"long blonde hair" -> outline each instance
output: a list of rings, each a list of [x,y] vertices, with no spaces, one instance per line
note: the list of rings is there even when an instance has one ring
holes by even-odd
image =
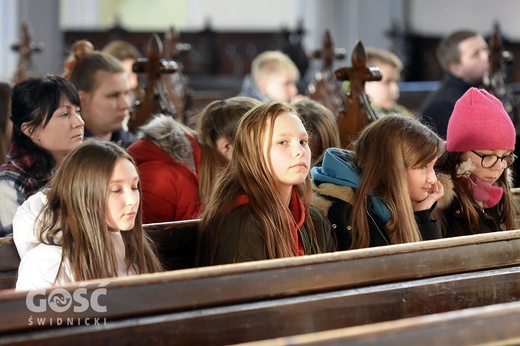
[[[207,201],[213,189],[215,178],[228,163],[223,161],[223,157],[219,154],[216,143],[219,138],[226,138],[232,141],[234,138],[234,134],[238,121],[247,111],[261,103],[255,99],[247,97],[234,97],[227,99],[214,101],[207,105],[200,114],[198,125],[199,140],[201,144],[201,152],[199,190],[200,199],[203,203]]]
[[[417,168],[430,162],[444,152],[444,145],[442,140],[431,130],[417,120],[398,115],[388,115],[370,124],[362,130],[358,138],[353,144],[357,166],[361,173],[361,183],[354,195],[352,213],[352,248],[360,248],[369,247],[370,239],[369,225],[366,212],[367,208],[367,196],[371,193],[382,199],[389,209],[391,216],[386,228],[391,244],[408,243],[422,240],[414,215],[407,183],[407,168]]]
[[[65,266],[69,264],[75,281],[87,280],[117,276],[117,264],[107,224],[106,207],[109,181],[117,159],[124,158],[135,164],[130,156],[122,149],[115,144],[90,138],[69,154],[49,184],[48,202],[41,213],[42,224],[38,231],[38,236],[41,242],[62,247],[62,257],[58,277],[65,270]],[[121,232],[126,251],[125,261],[128,268],[138,273],[148,273],[162,271],[161,265],[155,254],[153,247],[142,227],[142,209],[140,203],[133,230]],[[141,188],[139,183],[139,193]]]
[[[272,170],[263,153],[265,141],[269,143],[267,150],[270,152],[275,120],[282,113],[298,114],[293,106],[279,102],[271,102],[257,106],[244,115],[239,122],[235,137],[235,147],[230,164],[225,172],[218,177],[213,193],[203,213],[201,223],[199,227],[199,238],[198,261],[204,256],[210,259],[208,264],[218,263],[219,249],[224,241],[221,237],[226,219],[235,206],[240,195],[247,195],[252,213],[258,220],[262,228],[265,242],[267,258],[271,259],[294,256],[297,246],[291,232],[293,222],[286,217],[290,212],[282,200],[279,184],[272,174]],[[312,233],[315,247],[318,249],[315,229],[309,214],[309,205],[311,193],[310,174],[303,184],[296,186],[305,206],[306,224]],[[210,252],[202,254],[201,247]]]

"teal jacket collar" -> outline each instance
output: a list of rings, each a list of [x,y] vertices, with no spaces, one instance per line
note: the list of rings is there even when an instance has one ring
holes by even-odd
[[[321,167],[313,167],[311,170],[312,180],[315,185],[323,183],[330,183],[343,186],[348,186],[358,190],[361,180],[361,175],[357,169],[352,153],[347,150],[338,148],[328,148],[324,155]],[[390,219],[390,212],[388,208],[380,198],[370,193],[368,196],[370,200],[373,214],[385,225]]]

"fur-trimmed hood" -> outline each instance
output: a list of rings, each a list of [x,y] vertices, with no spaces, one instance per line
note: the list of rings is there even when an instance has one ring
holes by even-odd
[[[454,190],[454,186],[453,182],[451,178],[448,174],[442,173],[437,173],[437,179],[442,185],[444,189],[444,194],[437,202],[436,208],[445,209],[449,207],[452,203],[456,195]]]
[[[139,128],[138,135],[138,139],[146,139],[151,141],[155,144],[165,153],[171,157],[176,161],[186,164],[193,173],[196,173],[196,164],[194,158],[194,153],[193,142],[197,141],[191,131],[176,121],[173,117],[166,115],[158,114],[147,123]]]
[[[317,186],[315,184],[313,187],[313,194],[311,204],[315,207],[321,212],[325,215],[329,215],[329,210],[333,203],[331,200],[326,198],[325,196],[336,198],[352,205],[352,201],[354,196],[354,189],[348,186],[343,186],[330,183],[323,183]]]

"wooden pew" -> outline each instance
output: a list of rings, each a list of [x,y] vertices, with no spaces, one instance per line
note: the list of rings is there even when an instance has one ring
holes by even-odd
[[[308,52],[307,55],[311,58],[321,58],[322,62],[321,69],[315,73],[313,81],[307,86],[307,96],[319,102],[329,109],[334,114],[338,114],[340,111],[343,104],[344,93],[341,89],[341,87],[333,74],[332,69],[333,60],[336,59],[340,60],[346,57],[346,50],[342,48],[334,48],[333,42],[329,30],[326,30],[324,35],[322,47],[321,49]]]
[[[391,346],[412,345],[517,345],[520,339],[520,331],[517,327],[520,323],[520,302],[506,303],[422,316],[372,324],[286,337],[239,344],[242,345],[259,346],[300,345],[383,345]]]
[[[196,248],[196,239],[197,225],[200,220],[191,220],[149,224],[143,226],[146,231],[157,247],[158,253],[165,270],[171,270],[188,268],[192,268],[194,264]],[[5,289],[14,288],[15,286],[18,267],[20,262],[20,258],[13,241],[12,237],[0,238],[0,290]]]
[[[380,81],[382,77],[379,67],[371,67],[367,66],[366,55],[364,47],[361,41],[358,41],[352,52],[352,67],[346,67],[340,68],[334,71],[335,78],[341,82],[349,80],[350,91],[345,94],[342,109],[338,112],[337,122],[340,135],[341,144],[343,148],[348,148],[350,144],[357,136],[362,129],[370,123],[378,119],[377,115],[371,106],[368,97],[365,92],[365,82],[376,81]]]
[[[190,220],[150,224],[144,225],[144,228],[157,247],[158,253],[165,270],[172,270],[189,268],[193,268],[195,260],[197,236],[197,230],[199,219]]]
[[[520,299],[520,230],[471,236],[286,259],[174,271],[165,273],[113,279],[105,286],[102,280],[63,287],[72,294],[80,286],[87,290],[84,296],[91,299],[100,286],[108,290],[100,299],[107,311],[100,313],[90,308],[82,312],[56,312],[47,310],[42,314],[33,313],[27,308],[26,293],[17,292],[0,295],[0,313],[9,313],[9,319],[0,325],[0,343],[18,341],[22,344],[38,340],[38,344],[59,344],[73,341],[77,344],[143,342],[178,344],[222,344],[251,341],[320,331],[446,311],[513,301]],[[49,318],[66,320],[105,319],[107,324],[56,326]],[[45,325],[35,325],[38,317],[47,319]],[[53,290],[49,290],[41,298],[48,299]],[[34,324],[29,326],[28,320],[32,315]]]
[[[39,345],[84,344],[143,344],[150,341],[154,344],[189,345],[219,345],[337,329],[342,327],[366,325],[379,322],[464,308],[516,301],[519,297],[518,281],[520,277],[519,268],[508,268],[485,272],[483,276],[477,273],[470,273],[395,284],[344,290],[318,295],[310,295],[223,306],[157,314],[149,316],[142,315],[106,321],[102,316],[95,326],[93,317],[88,321],[89,325],[65,325],[67,318],[77,320],[76,316],[62,314],[63,326],[52,326],[42,330],[35,325],[29,330],[15,332],[8,330],[0,336],[0,343],[24,345],[35,342]],[[111,305],[130,303],[120,300]],[[117,299],[116,295],[107,295],[107,299]],[[36,324],[41,317],[34,317],[32,323]]]
[[[7,289],[15,287],[17,272],[20,261],[20,258],[17,251],[13,241],[12,237],[6,237],[4,238],[0,238],[0,290]]]

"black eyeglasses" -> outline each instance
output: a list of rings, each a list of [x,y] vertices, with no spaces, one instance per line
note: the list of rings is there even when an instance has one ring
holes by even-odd
[[[493,154],[487,155],[480,154],[474,151],[472,151],[473,153],[481,158],[481,166],[484,168],[491,168],[496,164],[499,159],[503,161],[501,162],[506,162],[507,166],[507,167],[511,167],[516,159],[518,157],[513,153],[512,153],[508,155],[500,157],[496,155]]]

